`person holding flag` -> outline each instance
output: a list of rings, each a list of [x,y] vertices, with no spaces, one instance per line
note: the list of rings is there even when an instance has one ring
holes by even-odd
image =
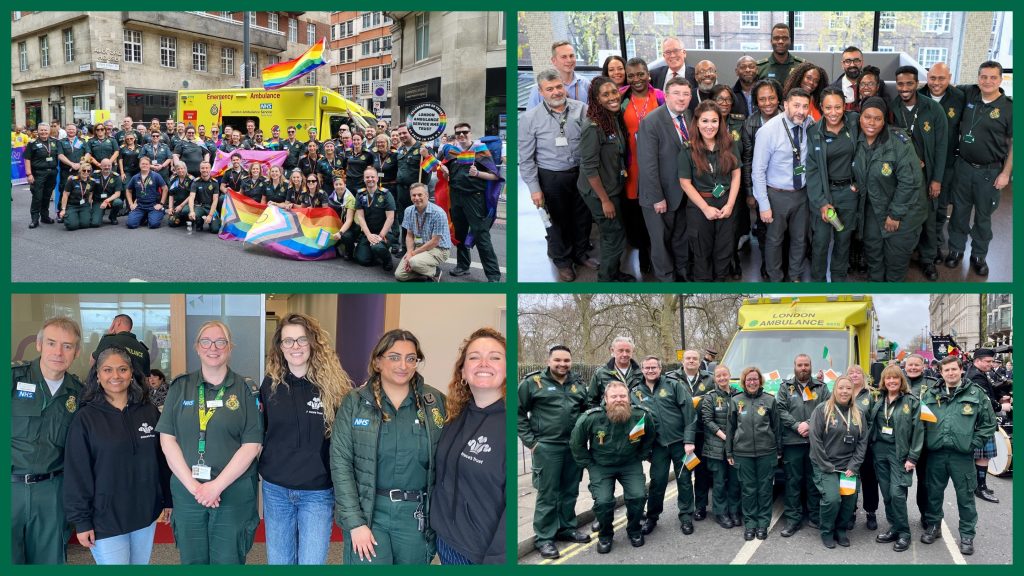
[[[597,550],[600,555],[611,552],[614,532],[613,519],[615,505],[614,484],[617,479],[622,486],[627,514],[626,530],[632,546],[639,547],[644,545],[641,523],[644,499],[644,479],[642,461],[647,458],[655,442],[656,430],[654,419],[646,408],[630,404],[629,392],[625,383],[613,379],[605,388],[604,405],[587,410],[577,421],[571,435],[569,444],[573,456],[577,463],[588,470],[590,481],[589,488],[595,500],[594,510],[600,524]]]
[[[874,457],[871,441],[869,442],[864,460],[868,465],[863,467],[860,475],[861,487],[860,492],[866,514],[866,527],[869,531],[878,529],[876,514],[879,502],[879,482],[873,465]],[[846,375],[854,383],[853,400],[858,406],[862,414],[868,414],[877,401],[879,394],[878,390],[867,385],[866,378],[863,368],[858,365],[854,364],[847,368]],[[847,529],[852,530],[855,523],[857,509],[855,504]]]
[[[471,247],[475,245],[488,282],[500,282],[501,274],[496,254],[492,244],[489,230],[494,221],[502,179],[498,169],[486,145],[472,139],[470,124],[462,122],[455,124],[456,144],[445,146],[440,152],[445,161],[439,169],[449,180],[452,193],[450,212],[458,242],[457,249],[457,266],[449,273],[453,276],[468,275],[471,263]]]
[[[853,397],[854,383],[846,376],[839,376],[833,386],[834,394],[814,408],[809,424],[810,458],[813,464],[814,482],[820,495],[819,525],[823,544],[826,548],[833,549],[837,543],[845,548],[850,546],[847,527],[856,505],[859,480],[858,475],[866,453],[868,441],[868,423]]]
[[[943,518],[943,502],[946,485],[952,480],[957,500],[961,554],[970,555],[974,552],[973,542],[976,533],[977,515],[974,492],[978,488],[974,464],[974,452],[984,447],[987,440],[995,433],[997,426],[991,403],[984,391],[970,380],[964,379],[960,359],[954,356],[946,356],[940,363],[942,380],[922,394],[920,419],[924,422],[925,439],[929,459],[926,482],[929,499],[925,520],[927,527],[920,540],[923,544],[932,544],[940,535],[940,525]]]
[[[782,432],[776,397],[764,392],[765,377],[757,367],[748,367],[742,371],[740,381],[744,391],[733,396],[728,407],[728,422],[726,428],[726,459],[730,466],[735,466],[740,486],[745,541],[766,539],[771,518],[773,480],[778,458],[783,453]]]

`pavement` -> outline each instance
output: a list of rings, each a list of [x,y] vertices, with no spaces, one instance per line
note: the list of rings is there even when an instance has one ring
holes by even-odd
[[[970,245],[960,266],[954,270],[943,265],[938,265],[939,282],[1012,282],[1013,242],[1013,197],[1012,184],[1003,189],[999,207],[993,216],[993,236],[987,260],[991,271],[987,277],[978,276],[971,269],[969,263]],[[528,193],[518,194],[516,207],[518,234],[518,281],[523,282],[558,282],[557,269],[547,257],[547,247],[544,228],[537,209],[533,204]],[[755,239],[740,251],[742,282],[763,282],[760,276],[761,255]],[[620,269],[646,282],[657,282],[653,274],[640,274],[638,252],[627,245]],[[577,282],[597,282],[597,271],[582,266],[576,266]],[[905,281],[928,283],[917,263],[912,261]],[[591,233],[591,244],[595,247],[589,252],[592,257],[600,259],[599,238],[596,225]],[[866,274],[850,273],[848,281],[868,281]],[[524,182],[518,179],[518,190],[528,190]],[[803,281],[810,281],[808,261]]]
[[[521,443],[518,454],[518,544],[519,564],[784,564],[971,564],[1013,564],[1013,478],[988,477],[988,486],[996,492],[1001,504],[992,504],[975,499],[979,517],[974,555],[964,557],[958,551],[957,511],[955,493],[950,483],[945,492],[942,537],[929,546],[918,540],[922,532],[915,500],[916,483],[909,489],[908,506],[912,535],[911,549],[901,553],[893,551],[891,544],[877,544],[874,535],[887,529],[883,505],[880,501],[877,517],[880,529],[873,531],[866,530],[864,510],[858,510],[856,527],[849,533],[851,547],[826,550],[821,543],[820,532],[806,526],[790,538],[781,538],[782,498],[777,485],[768,540],[744,541],[742,528],[723,529],[710,517],[695,524],[695,534],[684,536],[675,518],[676,504],[675,482],[669,481],[662,518],[654,532],[645,537],[646,543],[642,548],[631,548],[625,533],[625,509],[622,505],[620,485],[616,484],[617,507],[613,522],[616,532],[611,553],[602,556],[596,552],[597,535],[593,532],[591,542],[584,544],[556,543],[561,553],[560,559],[545,560],[533,549],[534,537],[532,526],[535,495],[529,472],[529,450],[525,459]],[[576,508],[578,524],[587,533],[593,518],[591,500],[585,474]]]
[[[291,260],[259,248],[243,247],[242,242],[223,240],[205,232],[195,232],[190,237],[183,228],[170,228],[165,225],[155,230],[144,228],[129,230],[124,226],[125,218],[116,227],[106,222],[98,228],[69,232],[60,224],[41,224],[37,229],[29,229],[30,193],[27,185],[15,185],[12,190],[11,215],[11,273],[13,282],[131,282],[135,281],[242,282],[275,282],[300,280],[310,282],[396,282],[392,273],[383,271],[380,266],[366,267],[338,258],[321,261],[303,261]],[[490,231],[504,281],[506,277],[506,222],[502,203],[498,219]],[[441,282],[487,282],[475,250],[469,276],[453,277],[447,273],[456,266],[454,249],[447,263],[442,265],[445,272]]]

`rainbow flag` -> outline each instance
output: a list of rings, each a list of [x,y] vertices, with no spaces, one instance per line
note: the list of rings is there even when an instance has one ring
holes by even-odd
[[[420,167],[421,171],[430,173],[436,170],[440,164],[439,160],[428,152],[421,160],[421,164]]]
[[[645,421],[646,415],[644,415],[634,426],[629,432],[628,437],[631,442],[637,441],[641,437],[645,434]]]
[[[499,199],[505,183],[504,179],[500,178],[500,172],[486,144],[478,141],[473,144],[469,150],[463,151],[457,146],[449,144],[441,149],[440,154],[449,164],[453,160],[460,164],[470,164],[477,163],[486,171],[499,176],[498,180],[488,181],[485,192],[485,199],[487,211],[487,218],[491,226],[496,218]],[[476,242],[472,232],[468,232],[463,240],[458,238],[453,233],[452,238],[453,243],[463,243],[467,247],[472,248]]]
[[[937,423],[937,418],[933,412],[922,402],[920,405],[920,420],[925,421],[923,422]]]
[[[282,62],[265,67],[262,72],[264,89],[277,89],[293,83],[312,71],[328,63],[326,56],[327,48],[325,36],[300,56],[292,60]]]
[[[332,208],[294,208],[287,210],[278,206],[259,204],[239,193],[231,191],[225,201],[222,211],[222,230],[219,237],[228,240],[241,240],[248,246],[259,246],[292,259],[301,260],[321,260],[335,257],[333,234],[341,229],[341,220]]]

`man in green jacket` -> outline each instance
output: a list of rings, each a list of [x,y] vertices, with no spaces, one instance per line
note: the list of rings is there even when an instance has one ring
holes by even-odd
[[[628,388],[631,389],[643,382],[644,376],[637,362],[633,359],[634,345],[632,338],[625,336],[616,336],[610,346],[611,358],[604,366],[597,369],[591,379],[588,389],[588,397],[589,407],[599,406],[604,394],[604,389],[607,383],[612,380],[618,380],[626,383]]]
[[[572,358],[570,349],[563,345],[556,345],[549,350],[547,369],[529,374],[518,384],[518,406],[517,427],[519,438],[532,454],[533,485],[537,492],[533,526],[536,537],[535,546],[543,558],[559,558],[559,551],[554,544],[555,540],[583,543],[590,541],[590,535],[577,531],[575,507],[583,470],[578,466],[569,449],[569,438],[578,417],[587,407],[587,388],[578,375],[571,372]]]
[[[829,399],[830,392],[823,382],[811,376],[812,372],[811,357],[806,354],[798,354],[794,360],[794,377],[782,382],[776,394],[776,402],[782,433],[783,454],[782,459],[786,477],[784,517],[787,523],[781,532],[782,537],[790,537],[802,527],[803,509],[801,502],[801,493],[805,491],[809,518],[808,525],[818,528],[820,495],[814,484],[811,464],[809,438],[809,422],[815,407]]]
[[[699,404],[701,397],[715,389],[715,385],[712,374],[700,370],[700,353],[696,350],[685,350],[683,357],[683,366],[667,374],[668,378],[678,380],[682,382],[694,400],[694,409]],[[706,518],[709,498],[709,492],[712,486],[710,470],[705,462],[702,461],[692,469],[693,479],[694,504],[695,510],[693,516],[694,520],[700,521]],[[698,424],[695,428],[693,440],[695,446],[694,451],[699,457],[704,452],[704,427]],[[688,534],[685,521],[683,531]],[[686,470],[684,475],[689,475],[690,470]]]
[[[983,447],[986,441],[996,432],[997,426],[990,400],[982,389],[970,381],[962,378],[963,374],[959,357],[947,356],[940,362],[942,381],[926,392],[921,400],[923,406],[921,419],[925,420],[926,447],[929,453],[927,480],[929,504],[925,520],[928,526],[921,537],[921,543],[932,544],[940,535],[940,525],[943,518],[944,491],[951,479],[956,494],[959,522],[960,552],[965,555],[972,555],[977,519],[974,492],[978,486],[974,463],[974,451]]]
[[[935,227],[930,224],[935,221],[938,198],[941,192],[945,174],[948,139],[947,135],[948,125],[942,107],[932,98],[918,98],[918,69],[913,66],[902,66],[896,70],[896,86],[898,94],[889,105],[892,125],[901,128],[910,135],[921,166],[925,191],[924,201],[927,215],[917,246],[924,275],[930,281],[935,281],[939,278],[934,262],[937,254],[938,244]]]
[[[943,229],[947,220],[947,214],[954,178],[954,164],[956,159],[959,140],[959,127],[965,105],[963,92],[955,86],[950,85],[951,73],[948,64],[939,61],[930,67],[927,74],[927,84],[918,91],[921,97],[932,99],[940,105],[947,123],[947,144],[944,177],[942,183],[940,194],[937,200],[935,225],[938,248],[936,257],[932,262],[937,265],[943,262],[945,257],[942,252],[946,237]]]
[[[770,42],[773,50],[771,55],[757,62],[757,79],[773,79],[784,85],[793,68],[804,62],[804,59],[795,56],[790,52],[791,34],[789,26],[784,23],[777,23],[772,26]]]
[[[11,469],[12,475],[11,498],[11,561],[15,564],[61,564],[65,563],[66,543],[70,535],[62,502],[65,436],[78,407],[83,386],[76,376],[67,372],[80,351],[81,331],[77,323],[66,317],[57,317],[46,321],[37,335],[36,348],[41,356],[33,362],[12,363],[11,442]]]
[[[577,421],[571,435],[570,446],[574,459],[589,472],[590,490],[595,500],[595,512],[600,523],[598,553],[605,554],[611,551],[614,531],[613,518],[615,505],[614,484],[617,479],[622,486],[627,514],[626,530],[633,547],[641,547],[644,543],[641,522],[644,499],[644,480],[642,462],[649,454],[655,438],[656,424],[646,409],[630,405],[629,392],[625,384],[618,380],[609,382],[605,390],[605,404],[588,410]]]
[[[695,453],[694,436],[698,425],[692,397],[685,384],[678,380],[661,375],[661,361],[655,356],[647,356],[643,361],[644,382],[631,390],[631,399],[634,405],[642,407],[649,411],[657,427],[649,471],[650,481],[646,518],[642,527],[643,534],[649,534],[654,530],[664,505],[664,497],[668,480],[669,464],[673,465],[676,479],[678,515],[683,533],[688,535],[693,533],[694,498],[689,469],[683,465],[684,458]]]
[[[863,239],[871,281],[901,282],[905,278],[913,249],[917,245],[921,228],[927,216],[920,163],[910,138],[903,130],[886,126],[887,105],[881,97],[870,97],[862,105],[860,120],[860,133],[854,159],[854,179],[858,190],[864,198]]]

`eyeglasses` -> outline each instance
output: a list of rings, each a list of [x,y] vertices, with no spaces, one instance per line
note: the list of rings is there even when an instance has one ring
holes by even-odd
[[[458,130],[454,132],[457,135],[466,135],[470,134],[470,131],[466,130]]]
[[[413,365],[417,365],[422,361],[415,355],[408,355],[404,357],[398,354],[390,354],[384,357],[384,359],[391,363],[396,364],[403,361],[407,364]]]
[[[720,103],[727,103],[732,102],[732,98],[727,96],[722,96],[715,98],[714,101]]]
[[[200,348],[205,349],[210,349],[211,346],[218,350],[222,350],[228,346],[229,342],[227,339],[220,339],[212,340],[207,338],[203,338],[199,340],[199,344]]]
[[[863,60],[860,58],[851,58],[849,59],[844,59],[843,58],[842,63],[847,65],[857,63],[861,63]]]
[[[663,56],[673,56],[681,53],[684,51],[681,49],[674,49],[670,50],[667,50],[662,52]]]
[[[863,81],[859,83],[860,87],[877,87],[879,83],[873,82],[863,82]]]
[[[308,337],[302,337],[298,338],[286,338],[282,339],[281,343],[282,347],[287,348],[292,348],[296,346],[303,347],[308,346],[309,342]]]

